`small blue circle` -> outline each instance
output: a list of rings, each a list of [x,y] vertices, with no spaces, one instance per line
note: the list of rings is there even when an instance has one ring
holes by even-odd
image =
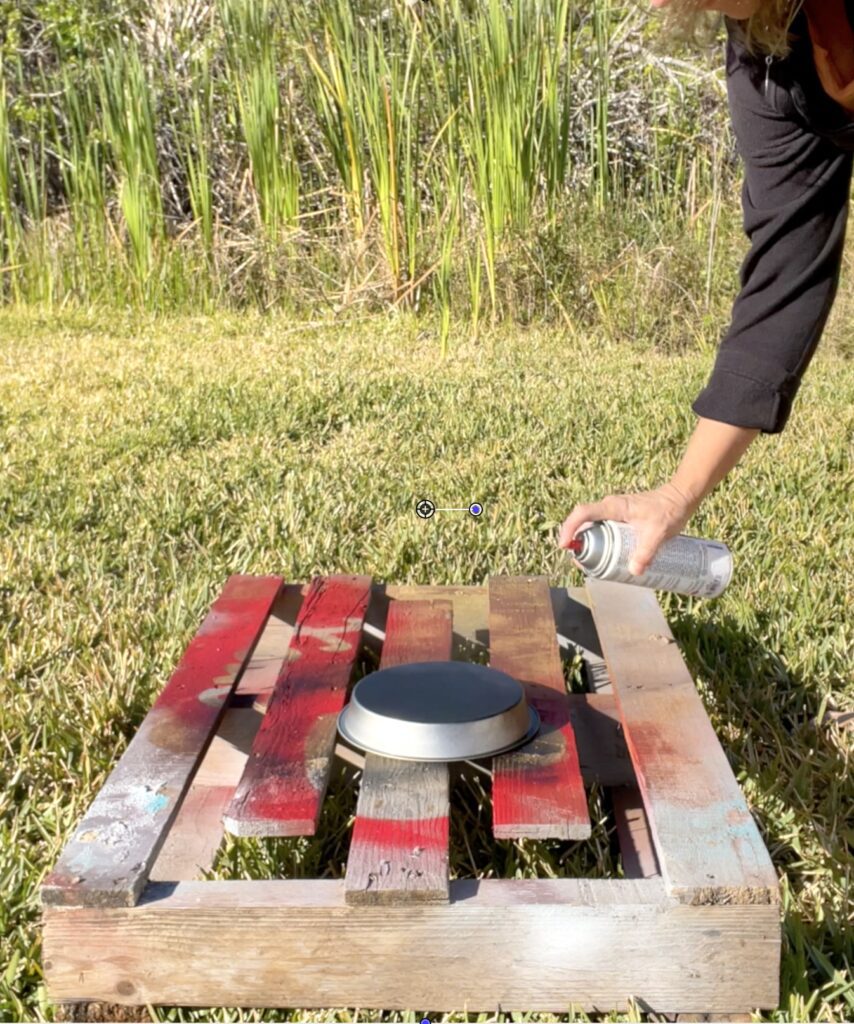
[[[474,502],[469,507],[469,511],[471,515],[476,517],[482,515],[483,508],[480,503]]]
[[[421,1024],[430,1024],[430,1023],[429,1019],[425,1017],[425,1018],[422,1019]]]

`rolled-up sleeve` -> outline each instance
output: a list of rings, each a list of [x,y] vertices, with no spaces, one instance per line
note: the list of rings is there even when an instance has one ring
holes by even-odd
[[[740,271],[740,291],[734,303],[730,327],[722,340],[709,381],[691,408],[702,417],[776,434],[784,428],[803,376],[821,336],[837,290],[845,235],[852,171],[852,154],[808,129],[794,113],[786,111],[785,97],[772,104],[756,83],[747,65],[729,50],[727,74],[731,118],[744,168],[742,198],[744,225],[751,246]]]

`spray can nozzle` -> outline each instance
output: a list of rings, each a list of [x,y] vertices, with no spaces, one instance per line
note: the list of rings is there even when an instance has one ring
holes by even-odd
[[[576,553],[580,553],[582,550],[584,545],[582,540],[577,539],[573,539],[567,544],[568,549]]]

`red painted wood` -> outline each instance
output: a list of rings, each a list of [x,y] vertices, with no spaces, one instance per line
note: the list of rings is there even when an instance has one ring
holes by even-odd
[[[409,820],[397,818],[374,818],[364,815],[358,815],[354,825],[354,841],[370,844],[381,851],[384,857],[394,850],[411,851],[414,847],[433,848],[447,846],[449,822],[447,815]]]
[[[525,686],[528,702],[537,710],[541,721],[540,733],[522,748],[494,759],[492,791],[493,801],[493,832],[498,839],[522,837],[580,839],[590,837],[591,829],[585,792],[558,646],[549,588],[545,577],[490,577],[489,586],[490,665],[517,678]]]
[[[252,751],[224,820],[227,830],[238,835],[265,836],[303,835],[315,832],[331,766],[336,733],[336,717],[343,706],[360,645],[362,627],[372,588],[369,576],[336,575],[314,578],[302,605],[286,659],[253,744]]]
[[[232,575],[178,665],[88,811],[41,890],[44,903],[53,904],[133,906],[142,888],[193,774],[221,718],[226,701],[261,632],[283,581],[277,576],[260,577]]]
[[[453,605],[451,601],[437,599],[428,601],[414,600],[390,600],[386,626],[386,635],[383,643],[380,668],[385,669],[414,662],[450,660],[453,634]]]
[[[199,764],[149,876],[149,881],[174,881],[201,878],[214,866],[224,835],[223,817],[232,799],[255,735],[262,719],[260,709],[265,708],[284,661],[307,585],[285,583],[282,588],[250,657],[230,696],[226,709],[212,740]]]
[[[345,878],[345,899],[350,903],[445,902],[449,897],[448,864],[449,830],[449,778],[447,764],[408,762],[367,754],[365,762]],[[446,601],[390,601],[381,662],[382,669],[413,662],[450,660],[452,641],[452,604]]]

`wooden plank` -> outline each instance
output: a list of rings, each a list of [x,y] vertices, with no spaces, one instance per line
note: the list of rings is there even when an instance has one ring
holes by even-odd
[[[44,918],[44,968],[51,999],[102,999],[112,1002],[198,1006],[359,1007],[385,1009],[428,1007],[433,1010],[565,1012],[570,1003],[589,1012],[625,1011],[630,994],[652,1011],[729,1013],[777,1006],[780,951],[779,908],[767,905],[686,906],[665,900],[662,883],[598,880],[469,881],[451,883],[451,903],[390,906],[348,906],[341,880],[305,882],[278,880],[263,882],[194,882],[152,887],[148,898],[132,909],[55,909]]]
[[[543,906],[545,915],[553,905],[568,905],[603,911],[644,904],[662,912],[679,906],[660,878],[648,880],[600,878],[458,879],[450,883],[450,905],[469,901],[480,909],[523,906]],[[343,879],[270,879],[181,882],[176,886],[169,883],[149,883],[137,906],[157,904],[168,898],[170,908],[184,910],[211,905],[226,908],[253,910],[274,905],[281,907],[338,911],[343,920],[349,917],[371,919],[369,908],[353,907],[346,903]],[[456,910],[448,910],[448,904],[431,905],[455,915]],[[409,915],[395,911],[396,920],[405,921]],[[434,919],[443,920],[442,913]]]
[[[348,859],[345,884],[348,903],[360,904],[440,902],[448,900],[449,786],[448,765],[396,760],[367,754]]]
[[[288,649],[305,588],[300,584],[285,584],[275,603],[251,657],[236,685],[216,733],[199,765],[149,876],[152,881],[189,880],[200,877],[213,866],[224,835],[222,819],[242,774],[251,746],[262,720],[261,712],[271,694]]]
[[[370,753],[366,755],[345,877],[345,894],[348,903],[387,903],[437,901],[448,901],[449,777],[447,764],[398,761]],[[414,602],[391,601],[389,606],[381,669],[412,662],[449,660],[451,652],[452,624],[450,601]]]
[[[223,821],[227,830],[240,836],[281,836],[314,834],[329,777],[335,744],[337,716],[343,706],[360,645],[362,625],[371,592],[371,582],[368,576],[338,575],[314,579],[300,610],[286,660],[253,744],[251,755]]]
[[[493,800],[493,832],[498,839],[519,837],[581,839],[592,835],[575,737],[570,716],[548,585],[545,577],[489,577],[490,665],[517,678],[526,688],[528,701],[539,713],[542,728],[530,742],[518,750],[494,759],[492,790]]]
[[[624,732],[652,832],[661,869],[675,897],[690,903],[749,903],[778,902],[779,894],[776,872],[699,695],[657,601],[651,590],[590,579],[587,584],[596,626],[613,684]]]
[[[453,631],[452,660],[485,663],[488,659],[489,650],[488,629],[488,593],[486,587],[468,586],[459,587],[428,585],[389,585],[384,586],[386,600],[406,601],[443,600],[450,601],[452,605]]]
[[[659,877],[660,873],[650,830],[639,789],[634,783],[630,785],[619,786],[610,790],[624,874],[628,878],[646,878]]]
[[[223,696],[231,691],[261,631],[282,584],[280,577],[237,576],[230,578],[165,686],[42,886],[42,899],[45,904],[132,905],[143,887],[179,805],[224,709]]]

